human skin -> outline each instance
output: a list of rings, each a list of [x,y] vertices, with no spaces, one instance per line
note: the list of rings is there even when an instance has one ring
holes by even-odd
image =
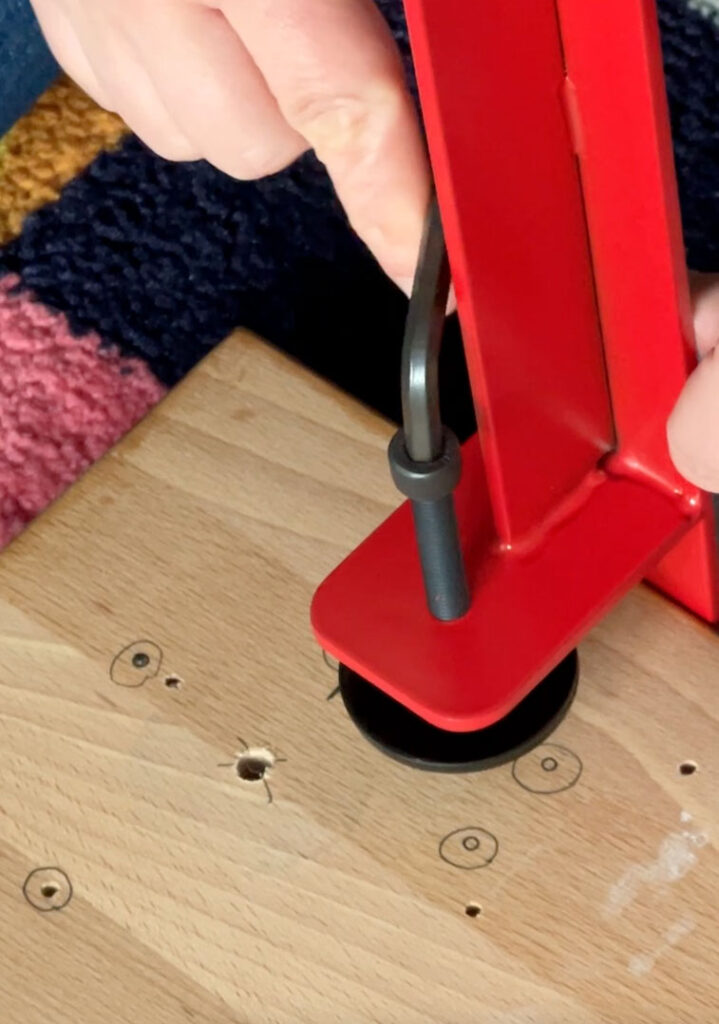
[[[116,112],[151,149],[171,160],[204,159],[238,179],[256,179],[280,170],[309,148],[324,162],[352,225],[386,271],[405,292],[410,292],[430,189],[430,177],[421,133],[393,38],[372,0],[32,0],[40,25],[58,62],[99,105]]]
[[[688,480],[708,491],[719,492],[719,274],[692,274],[691,279],[696,341],[699,363],[683,390],[668,423],[668,437],[670,452],[675,465]]]

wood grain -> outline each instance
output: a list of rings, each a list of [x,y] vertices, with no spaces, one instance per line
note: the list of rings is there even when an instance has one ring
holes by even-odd
[[[463,778],[421,774],[388,761],[357,736],[338,699],[326,700],[336,681],[309,634],[308,607],[315,584],[396,504],[383,453],[391,428],[256,340],[238,334],[218,349],[152,415],[1,556],[0,565],[0,1016],[4,1024],[371,1022],[386,1024],[576,1024],[715,1021],[717,997],[718,640],[711,631],[645,588],[634,592],[583,644],[581,695],[549,747],[517,765]],[[35,909],[22,895],[26,876],[41,866],[62,868],[74,887],[71,901],[61,911]],[[278,759],[263,781],[242,781],[235,768],[244,744],[265,749]],[[688,776],[678,770],[687,760],[699,766]]]

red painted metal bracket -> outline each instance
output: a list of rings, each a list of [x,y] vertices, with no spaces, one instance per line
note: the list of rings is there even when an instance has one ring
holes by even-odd
[[[403,506],[342,564],[317,591],[312,612],[315,631],[326,650],[422,717],[446,730],[470,730],[489,725],[511,710],[628,588],[644,576],[711,622],[719,618],[717,563],[711,502],[677,475],[668,456],[665,421],[693,364],[689,305],[656,16],[653,0],[406,0],[412,45],[481,435],[466,446],[457,509],[472,595],[471,611],[456,623],[437,623],[426,610],[409,509]]]
[[[473,598],[469,613],[454,623],[440,623],[427,612],[412,528],[411,512],[406,503],[342,564],[320,588],[313,604],[313,621],[321,643],[329,653],[433,724],[445,729],[468,731],[486,726],[507,714],[576,644],[585,631],[632,585],[638,581],[658,556],[696,520],[692,510],[678,506],[671,496],[639,480],[597,471],[558,523],[524,551],[474,543],[476,490],[483,483],[478,448],[472,441],[464,449],[465,473],[457,493],[457,510]]]

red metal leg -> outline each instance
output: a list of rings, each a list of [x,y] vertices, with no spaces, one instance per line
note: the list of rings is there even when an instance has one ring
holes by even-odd
[[[692,364],[689,308],[655,11],[651,0],[405,0],[422,101],[480,427],[480,443],[468,443],[456,506],[473,598],[469,613],[454,623],[438,623],[426,610],[409,509],[403,506],[323,583],[313,603],[313,624],[322,645],[342,662],[433,724],[456,732],[482,728],[501,718],[534,687],[617,599],[643,575],[708,619],[717,619],[717,568],[711,502],[679,477],[668,458],[665,421]]]
[[[719,621],[719,595],[713,507],[709,496],[691,490],[671,466],[665,440],[665,421],[695,360],[689,301],[655,5],[653,0],[558,0],[569,76],[580,119],[578,135],[584,192],[618,440],[618,458],[659,479],[696,501],[703,521],[648,574],[654,584],[709,621]]]

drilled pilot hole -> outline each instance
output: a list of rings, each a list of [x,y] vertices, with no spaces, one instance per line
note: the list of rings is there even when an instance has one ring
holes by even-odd
[[[245,781],[252,782],[257,782],[263,780],[268,769],[272,767],[274,759],[269,752],[259,751],[248,751],[241,754],[238,758],[236,767],[237,775]]]
[[[481,914],[482,910],[481,906],[475,902],[471,902],[466,905],[465,910],[466,915],[470,917],[475,918]]]
[[[147,667],[150,661],[149,655],[145,652],[136,652],[132,658],[132,663],[134,667],[139,669]]]
[[[164,680],[164,684],[166,688],[170,689],[179,690],[182,686],[182,682],[181,678],[175,675],[167,675]]]
[[[688,776],[694,774],[697,770],[698,767],[695,761],[683,761],[679,766],[679,773],[684,776]]]
[[[62,869],[54,866],[36,868],[29,873],[22,886],[22,893],[27,902],[35,909],[43,913],[60,911],[64,910],[72,899],[73,891],[72,885],[68,876]]]

